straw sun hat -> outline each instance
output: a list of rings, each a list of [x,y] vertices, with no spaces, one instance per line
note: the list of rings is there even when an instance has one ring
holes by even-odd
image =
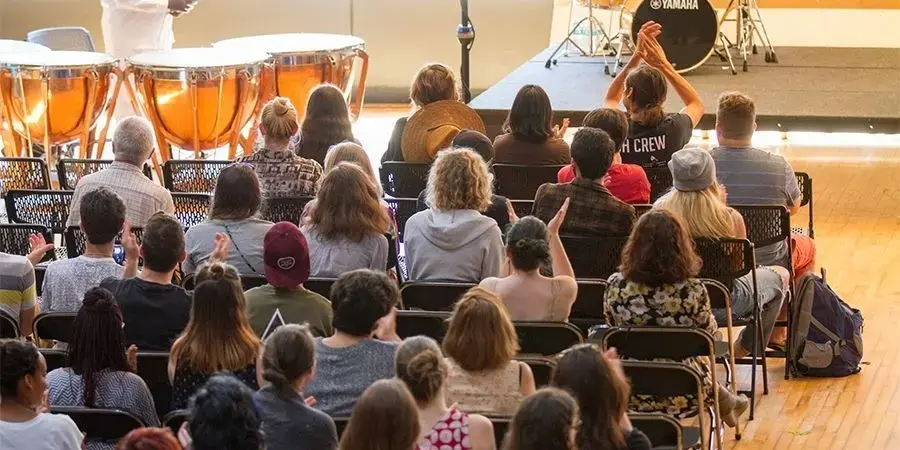
[[[426,105],[417,111],[408,119],[402,136],[401,147],[405,162],[416,163],[429,163],[434,160],[437,152],[450,146],[453,139],[463,130],[474,130],[485,133],[485,126],[483,120],[473,109],[461,102],[452,100],[443,100]]]

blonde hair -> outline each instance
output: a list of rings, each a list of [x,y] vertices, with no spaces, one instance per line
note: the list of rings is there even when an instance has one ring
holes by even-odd
[[[500,298],[495,293],[480,287],[475,287],[466,292],[456,304],[450,319],[447,333],[442,344],[444,352],[463,369],[470,372],[476,372],[501,369],[519,352],[518,338],[513,324]]]
[[[734,225],[731,209],[721,200],[718,185],[714,183],[704,190],[690,192],[673,189],[658,200],[657,205],[662,208],[667,210],[679,217],[685,226],[688,233],[695,238],[735,238]]]
[[[335,239],[345,237],[356,243],[369,235],[386,233],[390,227],[390,218],[381,203],[379,190],[367,174],[357,165],[350,163],[340,163],[325,175],[317,195],[315,208],[309,217],[309,225],[328,239]]]
[[[718,100],[717,121],[717,125],[723,137],[729,139],[741,139],[752,135],[755,130],[754,126],[756,115],[754,102],[748,95],[738,92],[726,92],[721,94]]]
[[[261,115],[260,127],[264,129],[266,138],[276,142],[288,142],[291,138],[298,130],[298,115],[297,111],[289,99],[285,97],[277,97],[266,103],[262,110]]]
[[[422,107],[431,103],[443,100],[459,100],[459,84],[455,74],[451,68],[443,64],[437,63],[432,63],[424,66],[419,70],[414,79],[410,91],[410,97],[413,103],[417,107]]]
[[[371,162],[363,147],[358,144],[351,142],[344,142],[332,146],[324,160],[324,172],[328,172],[340,163],[345,162],[354,164],[364,170],[370,177],[373,181],[377,181]]]
[[[468,149],[448,149],[439,152],[430,169],[427,181],[426,194],[428,205],[438,210],[463,210],[468,209],[480,211],[485,211],[491,203],[493,176],[489,171],[485,162],[477,153]]]

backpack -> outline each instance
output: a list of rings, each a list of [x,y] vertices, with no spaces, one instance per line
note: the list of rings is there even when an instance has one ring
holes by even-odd
[[[864,320],[860,311],[848,305],[825,283],[824,279],[812,274],[808,274],[799,279],[799,287],[796,291],[797,298],[792,304],[792,332],[790,346],[792,357],[792,368],[795,373],[806,376],[825,377],[841,377],[858,373],[863,353],[862,333]]]

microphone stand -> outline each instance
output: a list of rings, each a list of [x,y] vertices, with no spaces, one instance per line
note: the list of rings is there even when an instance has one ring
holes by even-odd
[[[461,23],[457,28],[457,37],[461,45],[461,64],[460,73],[462,84],[462,99],[464,103],[469,103],[471,99],[470,82],[470,52],[475,40],[475,29],[468,16],[468,0],[460,0],[461,10]]]

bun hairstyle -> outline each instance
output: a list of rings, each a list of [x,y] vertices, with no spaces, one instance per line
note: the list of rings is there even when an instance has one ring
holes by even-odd
[[[88,408],[94,407],[97,374],[104,371],[132,372],[125,355],[125,339],[121,312],[112,293],[103,287],[93,287],[85,293],[82,304],[74,321],[72,337],[67,349],[67,362],[75,374],[81,375],[83,382],[84,406]]]
[[[266,139],[272,140],[276,142],[285,142],[289,141],[291,137],[297,133],[299,125],[297,111],[289,99],[285,97],[276,97],[265,105],[261,113],[261,120],[260,125],[264,130]]]
[[[549,266],[551,262],[547,226],[540,220],[532,216],[526,216],[511,226],[507,234],[507,250],[513,265],[517,270],[530,271],[538,269],[544,266]]]
[[[395,366],[396,376],[406,384],[416,401],[420,404],[428,404],[440,393],[445,381],[445,373],[446,367],[440,347],[436,341],[426,336],[417,336],[405,339],[398,348],[395,359]]]
[[[18,394],[18,384],[21,379],[27,375],[34,375],[38,371],[39,359],[39,354],[37,349],[32,343],[13,340],[9,340],[0,344],[0,397],[7,399],[14,399]]]
[[[267,338],[263,347],[261,360],[263,379],[270,383],[281,393],[288,394],[294,390],[293,385],[298,379],[312,371],[315,363],[315,347],[312,335],[306,325],[288,324],[278,328]]]

